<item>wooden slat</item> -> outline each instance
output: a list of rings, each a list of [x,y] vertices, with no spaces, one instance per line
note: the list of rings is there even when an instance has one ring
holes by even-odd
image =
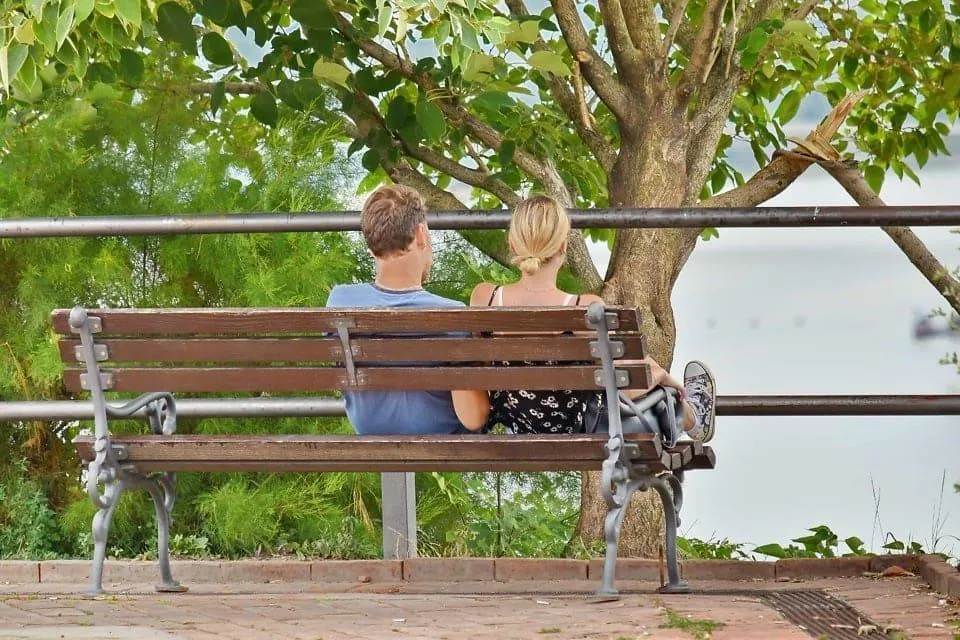
[[[696,469],[716,469],[716,456],[714,451],[711,447],[696,443],[695,445],[693,458],[686,468],[691,470]]]
[[[415,360],[419,362],[464,362],[497,360],[520,361],[592,361],[589,343],[595,338],[584,336],[548,336],[498,337],[475,337],[357,338],[351,340],[351,348],[356,361],[371,363]],[[343,351],[339,339],[335,338],[115,338],[96,341],[107,348],[109,362],[217,363],[323,362],[343,360]],[[615,337],[625,346],[624,358],[640,360],[646,356],[645,341],[641,335]],[[81,343],[75,339],[64,339],[59,342],[60,357],[67,363],[76,363],[75,348]]]
[[[112,368],[103,370],[113,376],[113,391],[165,391],[177,393],[238,392],[303,392],[329,390],[391,390],[518,389],[541,390],[565,389],[582,390],[599,389],[594,380],[595,366],[444,367],[361,367],[357,369],[357,386],[349,385],[344,368],[326,367],[166,368]],[[649,366],[644,364],[617,367],[628,373],[631,388],[648,388],[650,378]],[[80,392],[80,368],[71,368],[64,371],[64,384],[72,392]]]
[[[585,309],[566,307],[532,307],[522,308],[363,309],[267,308],[181,309],[130,309],[90,310],[90,315],[102,319],[102,336],[117,335],[179,335],[312,334],[335,331],[338,321],[349,320],[353,323],[352,332],[363,333],[483,331],[496,332],[537,332],[585,330]],[[611,307],[608,312],[617,314],[621,331],[640,331],[639,310]],[[71,334],[68,319],[70,311],[63,309],[52,312],[53,327],[58,333]]]
[[[682,441],[684,442],[679,442],[673,447],[667,450],[672,454],[676,454],[679,456],[676,468],[682,468],[688,465],[692,460],[694,456],[694,446],[699,445],[702,449],[702,444],[691,441]]]
[[[605,436],[584,435],[538,436],[419,436],[389,437],[321,436],[176,435],[172,436],[115,436],[113,443],[126,445],[129,463],[135,464],[140,471],[266,471],[281,472],[304,471],[493,471],[512,470],[525,471],[598,469],[605,456]],[[670,469],[670,454],[663,450],[659,439],[649,434],[628,435],[626,440],[637,444],[638,454],[635,460],[657,470]],[[75,438],[74,443],[82,460],[89,461],[93,456],[93,438],[86,436]]]

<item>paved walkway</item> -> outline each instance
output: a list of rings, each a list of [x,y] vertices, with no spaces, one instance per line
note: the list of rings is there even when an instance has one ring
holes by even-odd
[[[649,583],[621,583],[624,594],[617,602],[599,602],[588,593],[596,585],[583,581],[513,584],[488,582],[403,585],[335,585],[293,584],[197,585],[187,594],[171,595],[155,594],[148,585],[115,585],[112,595],[95,598],[80,597],[85,585],[0,585],[0,639],[50,639],[122,638],[132,640],[317,639],[350,638],[486,638],[500,640],[518,638],[673,639],[707,637],[717,639],[804,639],[812,637],[765,604],[761,597],[765,591],[822,590],[845,601],[881,625],[892,625],[908,638],[955,638],[951,620],[960,615],[957,604],[938,597],[919,578],[885,579],[849,578],[786,583],[769,581],[699,583],[700,594],[664,597],[653,593]]]

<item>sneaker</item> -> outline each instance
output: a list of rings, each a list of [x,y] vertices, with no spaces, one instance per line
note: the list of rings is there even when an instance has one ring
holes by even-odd
[[[715,380],[711,372],[702,362],[692,361],[686,365],[684,372],[684,385],[686,392],[686,400],[693,408],[696,415],[696,425],[686,433],[693,439],[708,443],[715,435],[715,419],[716,389]]]

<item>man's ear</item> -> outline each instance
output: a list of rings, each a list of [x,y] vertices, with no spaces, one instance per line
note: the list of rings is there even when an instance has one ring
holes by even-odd
[[[415,241],[418,249],[424,250],[423,249],[430,245],[429,231],[425,223],[421,223],[416,226]]]

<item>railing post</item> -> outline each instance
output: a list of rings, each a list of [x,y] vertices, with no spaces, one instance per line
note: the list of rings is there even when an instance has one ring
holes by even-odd
[[[417,528],[415,474],[411,472],[386,472],[381,474],[382,498],[383,553],[384,559],[405,559],[417,557]]]

